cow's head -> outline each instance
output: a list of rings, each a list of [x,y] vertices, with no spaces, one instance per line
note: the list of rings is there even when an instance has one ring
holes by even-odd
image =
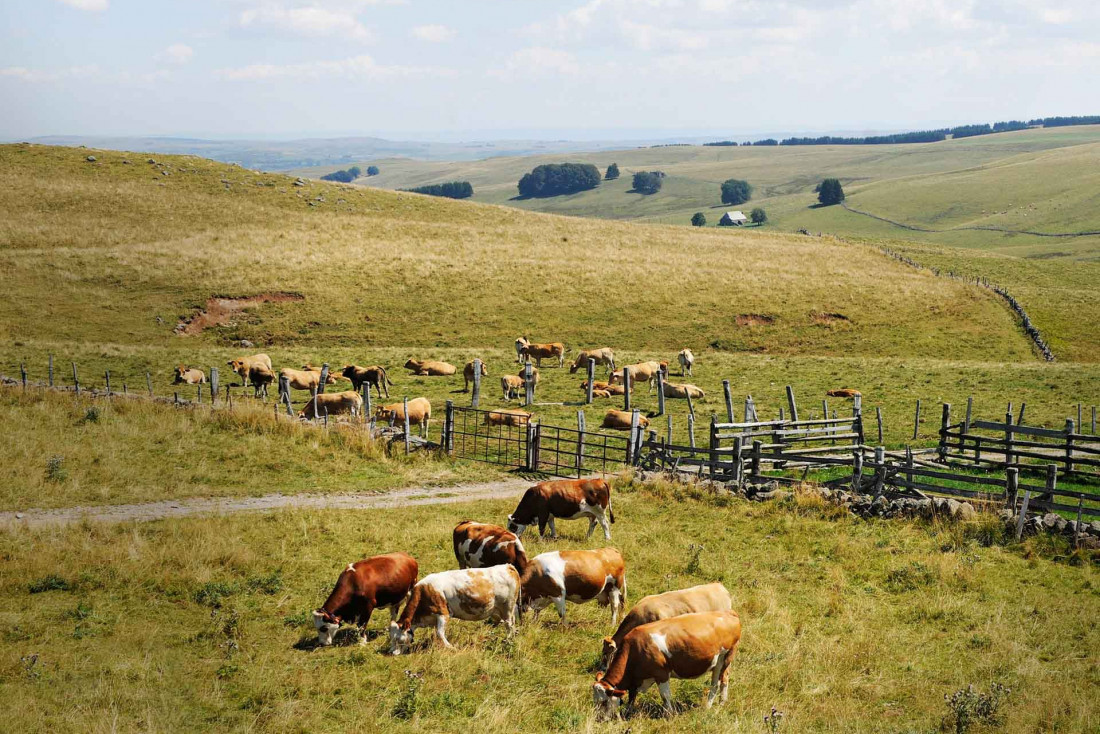
[[[356,373],[357,368],[353,365],[345,365],[341,370],[340,374],[349,379],[351,379]]]
[[[521,524],[514,519],[514,515],[509,515],[507,519],[507,530],[515,534],[518,538],[522,536],[528,524]]]
[[[614,718],[619,715],[619,711],[623,698],[627,695],[627,691],[615,688],[603,680],[604,673],[596,673],[596,680],[593,684],[593,701],[597,711],[597,719],[606,720]]]
[[[226,363],[231,368],[233,372],[238,373],[242,372],[243,366],[243,361],[238,359],[234,359]]]
[[[184,382],[184,375],[188,368],[184,365],[180,365],[175,368],[174,373],[174,379],[173,384],[178,384]]]
[[[403,365],[405,369],[415,370],[419,370],[420,366],[420,362],[410,359]]]
[[[314,624],[318,632],[317,644],[320,646],[329,646],[333,644],[334,637],[340,626],[340,619],[326,610],[322,608],[314,611],[312,615]]]
[[[605,637],[603,640],[601,660],[601,665],[606,670],[610,663],[617,649],[617,645],[612,637]]]
[[[404,629],[395,621],[390,621],[389,630],[390,654],[396,656],[404,653],[408,653],[414,641],[414,632],[412,628]]]

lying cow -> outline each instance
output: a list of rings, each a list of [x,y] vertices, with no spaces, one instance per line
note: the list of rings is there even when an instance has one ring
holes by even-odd
[[[835,389],[827,391],[826,395],[829,397],[834,397],[848,399],[853,398],[857,396],[861,396],[861,392],[858,390],[850,388],[843,388],[841,389]]]
[[[561,622],[565,622],[566,602],[581,603],[597,600],[600,606],[612,606],[612,625],[616,624],[625,602],[626,589],[625,564],[619,551],[613,548],[604,548],[596,550],[556,551],[540,554],[531,560],[522,578],[521,612],[531,608],[537,614],[552,603],[556,606]]]
[[[390,651],[393,655],[407,653],[413,644],[415,628],[426,627],[435,629],[436,639],[446,647],[452,647],[445,634],[448,621],[452,618],[468,621],[498,620],[505,624],[510,636],[514,631],[514,623],[520,590],[520,577],[513,565],[499,565],[486,568],[447,571],[431,574],[416,584],[407,603],[398,620],[391,622],[389,627]]]
[[[688,396],[694,400],[704,399],[705,395],[704,391],[696,386],[691,384],[678,384],[665,382],[663,385],[663,393],[666,398],[675,398],[686,399]]]
[[[388,376],[384,367],[377,365],[362,367],[355,365],[348,365],[343,367],[340,374],[351,382],[355,391],[361,391],[362,385],[366,384],[369,390],[372,386],[377,390],[378,396],[381,397],[385,389],[385,396],[389,398],[388,387],[393,385]]]
[[[741,624],[738,615],[730,610],[687,614],[640,625],[626,635],[622,646],[613,656],[606,673],[597,673],[592,691],[598,718],[606,719],[617,715],[623,698],[629,696],[626,714],[631,713],[638,695],[657,683],[667,715],[674,713],[669,680],[673,677],[690,680],[711,672],[711,683],[705,704],[708,709],[720,693],[722,704],[727,701],[729,667],[741,636]]]
[[[605,670],[616,651],[621,648],[626,635],[638,626],[659,620],[690,613],[727,611],[732,608],[730,592],[720,583],[716,582],[709,584],[647,596],[640,600],[623,619],[613,636],[605,637],[603,641],[602,665]]]
[[[175,367],[173,384],[205,384],[207,381],[205,373],[202,370],[183,365]]]
[[[592,392],[592,398],[609,398],[613,395],[609,390],[605,389],[596,389],[594,388]]]
[[[464,388],[463,392],[469,392],[470,388],[470,384],[474,381],[475,371],[475,361],[471,361],[466,363],[463,369],[464,384]],[[488,375],[487,369],[483,360],[480,364],[480,373],[483,377]]]
[[[609,347],[602,347],[604,348],[594,349],[582,350],[574,361],[570,368],[570,374],[575,373],[578,369],[587,368],[588,359],[595,359],[595,364],[605,366],[610,371],[615,371],[615,365],[613,350]]]
[[[518,409],[503,409],[499,410],[489,411],[486,415],[486,425],[491,426],[525,427],[529,423],[532,416],[531,413]]]
[[[349,414],[354,417],[359,415],[363,404],[362,397],[356,391],[346,391],[337,393],[322,393],[311,397],[302,410],[298,413],[299,418],[311,419],[317,417],[332,416],[342,414]]]
[[[621,384],[613,384],[606,382],[597,380],[593,380],[593,390],[606,392],[608,396],[613,395],[625,395],[625,386]],[[581,387],[582,391],[587,391],[588,387],[588,381],[586,380],[581,382]],[[633,394],[633,385],[632,392]]]
[[[410,359],[404,364],[404,368],[410,370],[413,375],[420,376],[450,376],[455,374],[457,370],[455,366],[445,362],[428,360],[418,360]]]
[[[564,366],[565,345],[561,343],[533,343],[521,336],[516,342],[521,360],[528,359],[535,361],[537,367],[541,367],[541,359],[548,359],[557,358],[560,368]]]
[[[307,365],[305,369],[282,368],[279,372],[280,378],[285,378],[290,389],[311,391],[320,389],[322,368],[312,368]],[[327,385],[336,383],[336,377],[331,373],[327,373],[325,383]]]
[[[391,620],[396,619],[400,604],[411,592],[418,577],[418,565],[415,559],[406,553],[398,552],[368,558],[349,565],[340,575],[333,590],[323,605],[313,612],[313,620],[318,633],[318,646],[330,646],[340,625],[345,622],[359,626],[361,634],[360,644],[366,644],[365,631],[374,610],[378,608],[390,608]]]
[[[515,534],[499,526],[466,520],[459,523],[453,530],[453,549],[460,569],[473,568],[481,568],[507,564],[513,566],[521,576],[527,568],[528,560],[522,542]]]
[[[667,375],[668,362],[648,361],[627,366],[610,374],[610,382],[614,384],[622,384],[624,380],[623,374],[624,370],[629,369],[632,383],[647,383],[650,392],[660,371]]]
[[[608,520],[615,522],[610,500],[611,488],[605,479],[548,480],[537,484],[525,492],[514,512],[508,516],[508,530],[519,536],[537,520],[540,537],[544,535],[548,525],[552,539],[557,537],[554,518],[569,519],[589,518],[590,523],[586,538],[590,537],[597,523],[601,526],[606,539],[611,540],[611,535]]]
[[[632,412],[613,409],[609,409],[606,413],[600,428],[616,430],[631,430],[633,417]],[[640,428],[646,428],[649,424],[649,419],[643,415],[638,415],[638,424]]]
[[[270,357],[265,354],[258,354],[248,357],[243,357],[231,360],[227,363],[234,373],[241,377],[241,387],[245,386],[248,380],[248,376],[253,366],[257,365],[265,368],[269,371],[273,371],[272,363]]]
[[[427,398],[419,397],[408,401],[409,426],[416,425],[421,427],[421,435],[425,435],[428,431],[431,414],[431,403]],[[403,425],[405,418],[404,403],[395,403],[387,405],[379,406],[376,410],[376,419],[382,422],[392,423],[394,425]]]
[[[692,372],[695,360],[693,353],[690,349],[685,348],[678,353],[677,358],[680,365],[681,376],[692,375]]]

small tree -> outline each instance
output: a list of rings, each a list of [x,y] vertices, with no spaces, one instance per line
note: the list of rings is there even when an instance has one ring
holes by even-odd
[[[691,222],[692,226],[697,227],[704,227],[706,224],[706,218],[704,212],[697,212],[691,217]]]
[[[662,176],[655,172],[642,171],[634,174],[633,179],[633,188],[636,192],[644,194],[652,194],[656,193],[661,189],[662,183]]]
[[[615,180],[620,176],[620,172],[617,163],[612,163],[607,167],[606,172],[604,176],[605,180]]]
[[[751,199],[753,188],[747,181],[736,179],[731,179],[724,181],[721,185],[721,197],[722,203],[732,205],[739,205]]]
[[[764,224],[767,220],[767,216],[765,211],[762,207],[757,207],[752,209],[750,216],[751,221],[755,224]]]
[[[374,176],[379,175],[380,171],[376,165],[372,165],[368,167],[366,172],[368,176]]]
[[[357,166],[353,166],[347,169],[349,173],[353,178],[357,178],[361,176],[361,169]]]
[[[817,189],[818,193],[818,199],[821,204],[827,206],[838,204],[846,198],[841,184],[839,180],[835,178],[826,178],[821,183]]]

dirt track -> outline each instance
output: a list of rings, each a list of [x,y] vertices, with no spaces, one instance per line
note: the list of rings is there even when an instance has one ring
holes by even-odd
[[[302,494],[292,495],[272,494],[259,497],[173,500],[136,504],[74,507],[55,509],[33,509],[17,512],[0,512],[0,527],[38,527],[61,526],[85,520],[110,523],[273,510],[288,508],[333,509],[360,509],[406,507],[431,504],[444,504],[489,499],[518,498],[521,492],[531,484],[530,480],[516,479],[496,482],[427,488],[407,488],[385,493],[365,494]]]

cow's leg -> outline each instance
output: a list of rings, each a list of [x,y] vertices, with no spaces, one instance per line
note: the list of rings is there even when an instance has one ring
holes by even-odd
[[[566,592],[563,590],[560,596],[553,600],[559,614],[561,624],[565,625],[566,609]]]
[[[597,521],[595,516],[589,516],[589,520],[590,522],[588,530],[586,534],[586,540],[590,538],[595,528]]]
[[[388,607],[391,615],[391,622],[396,621],[399,615],[400,609],[400,601]]]
[[[555,517],[551,513],[548,517],[547,521],[550,531],[550,535],[551,539],[557,539],[558,537],[556,532]]]
[[[729,670],[731,666],[731,663],[735,650],[730,650],[726,654],[720,679],[721,697],[721,703],[725,704],[728,699]]]
[[[364,609],[358,620],[359,641],[359,645],[364,646],[368,644],[367,635],[367,628],[374,609],[374,605],[367,604]]]
[[[621,592],[617,586],[613,586],[610,591],[609,595],[610,599],[610,604],[612,608],[612,620],[611,625],[614,629],[617,626],[620,612],[624,605]]]
[[[672,716],[675,712],[672,700],[670,684],[669,680],[666,680],[658,683],[658,688],[664,704],[664,711],[667,716]]]
[[[435,632],[436,638],[447,648],[452,649],[453,645],[448,641],[445,634],[448,617],[442,614],[436,616]]]
[[[712,671],[712,676],[711,683],[705,703],[705,708],[711,708],[720,691],[721,679],[725,665],[728,652],[720,652],[716,657],[714,669]]]

